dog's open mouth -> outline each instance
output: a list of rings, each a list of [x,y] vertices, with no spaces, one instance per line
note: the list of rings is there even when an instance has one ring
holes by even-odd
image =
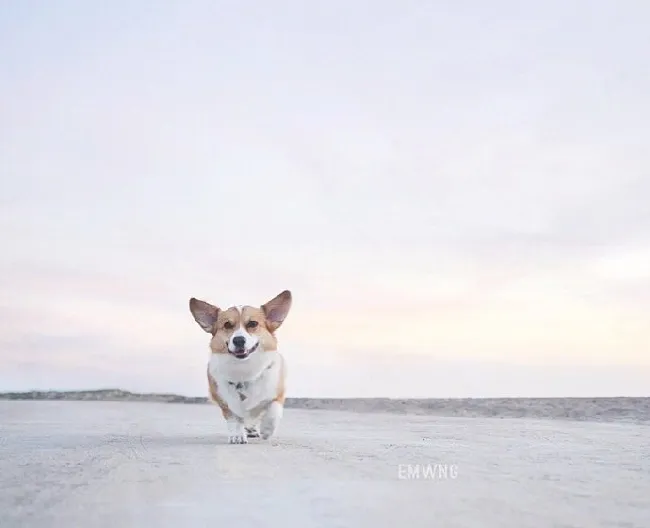
[[[258,348],[259,343],[258,341],[251,349],[247,349],[244,347],[238,348],[233,351],[230,351],[231,354],[236,357],[240,359],[247,357],[251,354]]]

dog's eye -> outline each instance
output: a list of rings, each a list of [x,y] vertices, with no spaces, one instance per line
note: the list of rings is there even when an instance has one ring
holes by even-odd
[[[224,328],[227,329],[231,329],[233,328],[233,324],[229,321],[228,321],[224,323]]]
[[[246,327],[251,329],[254,328],[258,326],[258,322],[256,321],[250,320],[246,325]]]

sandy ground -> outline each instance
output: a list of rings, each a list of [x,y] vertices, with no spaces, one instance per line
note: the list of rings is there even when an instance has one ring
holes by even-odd
[[[520,419],[442,417],[288,409],[277,437],[268,443],[258,439],[247,445],[226,445],[225,427],[215,407],[203,405],[91,402],[1,402],[0,407],[0,527],[178,527],[231,526],[235,528],[260,527],[390,527],[396,525],[415,527],[517,527],[644,527],[650,526],[650,424],[607,423]]]

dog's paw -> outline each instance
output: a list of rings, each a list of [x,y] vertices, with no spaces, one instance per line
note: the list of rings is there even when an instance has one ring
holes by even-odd
[[[247,436],[243,423],[239,420],[235,419],[228,420],[228,444],[244,444],[248,443]]]
[[[262,420],[260,431],[262,439],[266,440],[273,436],[277,430],[281,418],[283,413],[283,406],[278,402],[272,402]]]
[[[260,436],[260,432],[258,427],[257,426],[253,426],[251,427],[247,427],[245,428],[246,434],[248,438],[257,438]]]
[[[275,429],[273,428],[267,428],[269,429],[265,429],[261,434],[261,438],[264,440],[267,440],[271,438],[275,432]]]

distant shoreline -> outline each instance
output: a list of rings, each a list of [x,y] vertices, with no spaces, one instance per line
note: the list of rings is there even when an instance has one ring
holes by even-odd
[[[529,418],[574,420],[581,421],[650,423],[650,397],[607,397],[489,398],[429,398],[425,399],[381,398],[320,398],[294,397],[286,399],[286,407],[298,409],[331,410],[408,414],[455,417]],[[0,392],[0,400],[25,401],[94,401],[117,402],[148,402],[190,404],[209,404],[207,397],[191,397],[168,393],[138,393],[117,389],[101,389],[97,390]]]
[[[208,403],[207,397],[191,397],[170,393],[136,393],[119,389],[97,389],[95,390],[74,390],[66,391],[44,390],[34,390],[19,392],[4,392],[0,393],[0,400],[35,400],[94,401],[129,401],[150,402],[173,403],[202,404]]]

